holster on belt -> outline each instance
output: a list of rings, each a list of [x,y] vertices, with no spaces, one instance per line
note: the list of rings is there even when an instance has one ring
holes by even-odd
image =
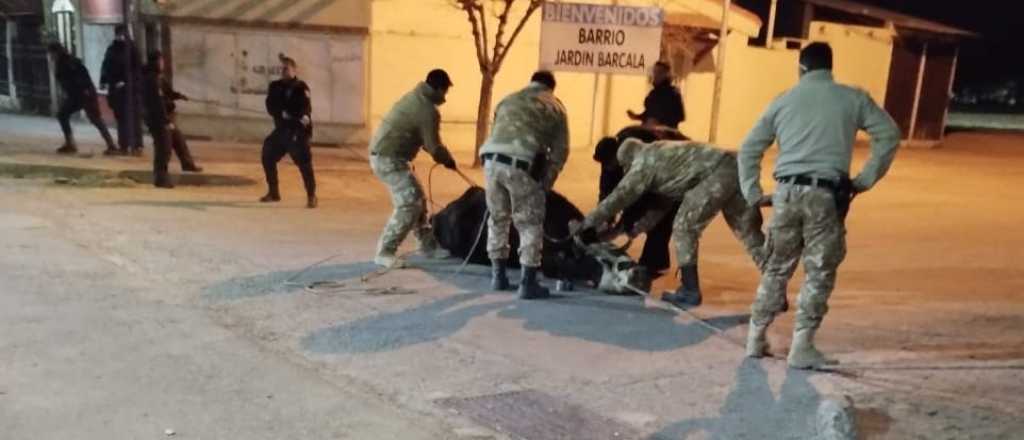
[[[856,193],[852,180],[848,176],[844,175],[839,178],[838,184],[835,189],[835,200],[837,212],[840,221],[844,221],[849,212],[852,201]]]
[[[529,172],[530,176],[535,180],[544,184],[544,178],[545,180],[548,164],[547,154],[541,153],[535,156],[531,165]]]

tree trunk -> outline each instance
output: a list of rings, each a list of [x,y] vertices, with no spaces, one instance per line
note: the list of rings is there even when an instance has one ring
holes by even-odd
[[[479,149],[486,139],[489,131],[491,106],[492,100],[494,80],[494,74],[490,72],[483,72],[482,77],[479,104],[478,108],[473,166],[477,168],[480,164]]]

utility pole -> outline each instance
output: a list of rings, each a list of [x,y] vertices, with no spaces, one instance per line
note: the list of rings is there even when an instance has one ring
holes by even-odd
[[[731,7],[731,0],[724,0],[722,14],[718,46],[718,59],[716,63],[716,67],[713,99],[711,113],[711,124],[709,138],[709,142],[713,143],[717,140],[720,112],[723,76],[727,44],[729,26],[728,24]]]
[[[122,0],[122,23],[125,28],[125,43],[124,47],[125,73],[125,91],[126,95],[125,118],[126,128],[124,132],[128,139],[123,146],[127,148],[142,147],[134,144],[136,137],[141,137],[141,133],[135,132],[142,127],[136,123],[139,110],[137,106],[138,86],[136,82],[136,72],[137,52],[133,35],[133,0]]]

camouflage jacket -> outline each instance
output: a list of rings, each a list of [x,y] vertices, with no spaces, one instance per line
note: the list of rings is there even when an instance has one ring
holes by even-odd
[[[480,153],[498,153],[532,161],[538,154],[545,154],[547,158],[546,171],[543,182],[548,188],[552,185],[564,166],[569,154],[568,144],[569,136],[567,117],[565,108],[549,89],[537,83],[533,83],[523,89],[504,98],[496,108],[493,127],[489,138],[481,148]]]
[[[669,200],[678,201],[682,199],[685,193],[711,174],[722,159],[731,153],[707,144],[685,141],[659,141],[647,144],[632,138],[623,142],[618,151],[617,158],[622,167],[626,170],[626,174],[610,195],[603,199],[595,209],[584,220],[583,227],[596,227],[605,224],[626,208],[634,203],[645,193],[650,192]],[[651,213],[640,222],[636,229],[643,231],[656,224],[664,213],[659,211]]]
[[[443,96],[425,83],[420,83],[414,89],[403,96],[385,116],[370,143],[370,153],[410,161],[416,157],[421,147],[427,151],[438,163],[451,155],[440,139],[440,114],[437,107],[444,102]]]

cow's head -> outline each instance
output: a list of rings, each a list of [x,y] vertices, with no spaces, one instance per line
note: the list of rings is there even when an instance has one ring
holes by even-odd
[[[635,262],[627,253],[628,243],[624,246],[618,247],[611,243],[603,242],[584,244],[577,239],[575,243],[586,255],[596,260],[601,266],[602,270],[600,278],[597,284],[597,288],[602,291],[615,294],[647,294],[651,287],[651,278],[644,267]]]

